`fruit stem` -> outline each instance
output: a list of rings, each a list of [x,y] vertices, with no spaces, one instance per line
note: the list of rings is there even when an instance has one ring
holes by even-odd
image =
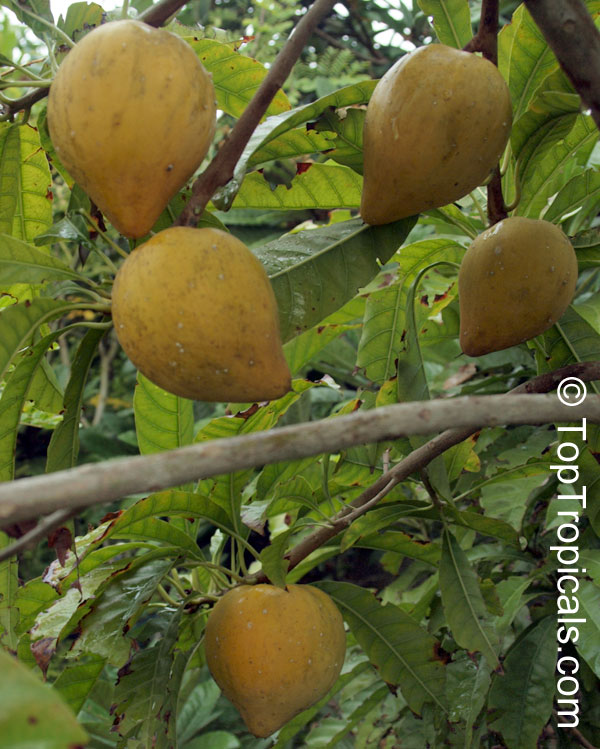
[[[162,584],[157,584],[157,591],[162,599],[167,603],[177,608],[178,608],[180,604],[168,594]]]
[[[126,20],[128,16],[129,0],[124,0],[124,2],[121,11],[121,18]]]

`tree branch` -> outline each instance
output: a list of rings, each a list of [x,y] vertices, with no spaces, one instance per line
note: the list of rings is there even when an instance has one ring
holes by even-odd
[[[526,6],[558,60],[560,65],[580,96],[585,107],[590,109],[596,125],[600,130],[600,33],[596,28],[594,22],[582,0],[525,0]]]
[[[267,75],[254,96],[234,126],[230,135],[206,169],[198,178],[192,188],[192,195],[185,208],[174,225],[195,226],[205,207],[217,189],[231,180],[237,163],[245,147],[272,100],[287,78],[306,43],[319,23],[331,10],[337,0],[317,0],[297,25],[288,40],[275,59]]]
[[[529,395],[526,401],[513,395],[474,396],[399,404],[337,417],[322,421],[305,423],[237,437],[196,444],[157,454],[117,459],[0,484],[0,526],[47,514],[61,508],[84,507],[112,501],[134,493],[153,492],[204,478],[272,463],[339,451],[348,447],[419,434],[433,434],[453,425],[466,430],[466,436],[484,426],[516,424],[539,424],[579,420],[585,417],[592,423],[600,423],[600,396],[589,396],[583,404],[574,407],[564,406],[555,395]],[[573,365],[535,379],[519,388],[517,393],[550,391],[566,375],[579,377],[583,382],[600,378],[600,361]],[[422,467],[452,444],[445,432],[412,453],[406,460],[413,466],[409,473]],[[365,504],[386,485],[376,482],[362,496]],[[386,484],[390,478],[389,473],[384,475]],[[391,470],[397,471],[404,461]]]

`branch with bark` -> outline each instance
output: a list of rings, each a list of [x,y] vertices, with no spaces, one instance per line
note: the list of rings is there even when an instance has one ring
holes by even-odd
[[[15,481],[0,486],[0,525],[6,525],[59,510],[105,503],[135,493],[151,492],[234,471],[326,453],[338,452],[348,447],[420,434],[433,434],[453,425],[452,429],[442,432],[388,471],[340,514],[332,519],[332,527],[327,526],[316,531],[319,546],[349,524],[347,514],[364,507],[390,485],[425,467],[433,458],[484,426],[568,422],[585,418],[592,423],[600,423],[600,396],[589,396],[581,405],[573,406],[563,405],[556,395],[545,394],[568,376],[587,381],[600,379],[600,361],[572,365],[536,378],[505,395],[475,396],[398,404],[329,419],[183,447],[164,453],[113,460]],[[307,546],[316,542],[314,537],[289,560],[296,565]],[[351,516],[350,522],[363,512]]]

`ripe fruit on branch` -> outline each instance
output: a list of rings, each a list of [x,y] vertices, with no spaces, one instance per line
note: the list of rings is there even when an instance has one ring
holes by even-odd
[[[559,227],[546,221],[519,217],[511,217],[499,222],[478,236],[467,249],[459,270],[460,342],[464,354],[477,356],[507,348],[533,338],[548,329],[562,316],[572,299],[578,274],[577,259],[571,243]]]
[[[268,737],[300,712],[314,704],[326,694],[336,681],[344,661],[346,639],[341,614],[329,596],[317,588],[306,585],[289,585],[284,589],[269,585],[243,585],[230,591],[216,604],[207,621],[205,643],[207,662],[213,677],[225,695],[239,710],[250,732],[259,737]]]
[[[497,162],[508,140],[512,119],[512,107],[508,88],[497,68],[484,58],[439,44],[434,44],[418,49],[400,59],[379,81],[368,104],[364,127],[364,177],[361,210],[363,221],[375,225],[387,223],[453,202],[483,183]]]
[[[48,107],[48,126],[56,152],[70,173],[118,230],[128,237],[137,238],[147,234],[166,205],[194,172],[206,154],[214,134],[216,110],[212,80],[189,45],[173,33],[133,20],[121,20],[104,24],[86,35],[64,59],[50,88]]]
[[[240,402],[270,400],[284,395],[290,388],[290,374],[281,345],[277,305],[268,276],[260,262],[241,241],[221,230],[210,228],[173,227],[158,233],[131,253],[116,275],[112,297],[112,312],[117,336],[125,352],[138,369],[150,380],[167,391],[186,398],[209,401]]]

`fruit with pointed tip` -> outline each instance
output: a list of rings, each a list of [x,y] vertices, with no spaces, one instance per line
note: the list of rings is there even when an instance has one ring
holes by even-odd
[[[289,585],[284,589],[270,585],[241,585],[228,592],[217,602],[207,621],[205,641],[206,658],[211,673],[225,695],[237,708],[250,732],[259,737],[269,736],[302,711],[313,705],[326,694],[336,681],[344,661],[346,638],[341,614],[330,597],[320,589],[307,585]]]
[[[169,201],[189,179],[206,155],[215,131],[216,106],[212,80],[189,45],[173,33],[133,20],[118,20],[101,25],[85,36],[68,54],[62,63],[50,88],[47,117],[50,135],[57,154],[68,171],[120,233],[132,238],[139,238],[147,234]]]
[[[578,275],[577,259],[570,241],[559,227],[546,221],[521,217],[510,217],[499,222],[479,235],[468,248],[462,260],[459,273],[460,343],[463,352],[470,356],[477,356],[504,349],[528,340],[542,333],[559,320],[572,300]]]
[[[512,119],[512,105],[507,85],[496,67],[485,58],[440,44],[433,44],[418,49],[400,59],[379,81],[368,104],[363,136],[364,170],[361,215],[365,222],[375,225],[387,223],[456,201],[484,182],[496,164],[508,141]]]
[[[171,227],[158,233],[131,253],[117,273],[112,294],[112,313],[117,337],[130,360],[150,380],[167,391],[186,398],[206,401],[241,402],[272,400],[291,390],[290,373],[283,353],[279,330],[278,308],[269,279],[261,263],[241,241],[226,232],[212,228]]]

